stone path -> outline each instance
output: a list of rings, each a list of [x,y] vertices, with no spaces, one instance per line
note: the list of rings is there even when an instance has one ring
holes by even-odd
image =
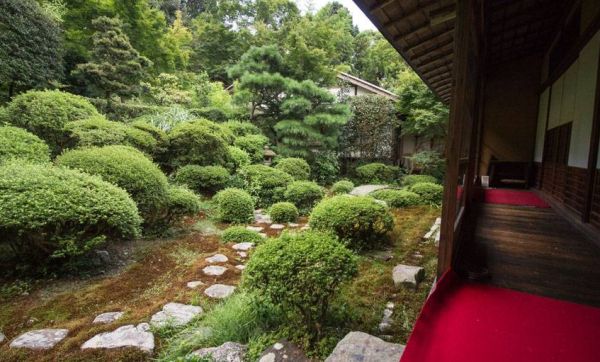
[[[0,344],[3,343],[6,338],[4,334],[1,332],[0,333]]]
[[[233,286],[222,284],[215,284],[205,289],[204,294],[212,298],[221,299],[223,299],[229,297],[235,291],[235,287]]]
[[[396,287],[404,286],[409,287],[416,288],[418,284],[424,279],[425,273],[422,267],[400,264],[395,266],[392,272],[392,276],[394,283]]]
[[[205,261],[212,264],[213,263],[224,263],[228,261],[229,260],[228,257],[222,254],[216,254],[212,256],[205,258]]]
[[[97,324],[104,324],[111,323],[121,318],[124,314],[123,312],[107,312],[99,315],[94,319],[92,323]]]
[[[82,345],[81,349],[96,349],[101,348],[108,349],[126,347],[134,347],[146,352],[152,352],[155,345],[154,340],[154,336],[150,331],[150,327],[148,323],[141,323],[136,326],[134,325],[127,325],[120,327],[113,331],[98,334],[87,341]]]
[[[366,196],[372,192],[383,189],[389,188],[389,186],[387,185],[362,185],[355,187],[349,194],[353,196]]]
[[[254,243],[248,242],[241,242],[243,243],[239,243],[232,246],[233,249],[239,251],[247,251],[254,247]]]
[[[214,276],[220,276],[224,274],[227,270],[227,268],[222,266],[211,265],[202,269],[202,270],[205,275]]]
[[[39,350],[50,349],[66,337],[69,331],[66,329],[41,329],[27,332],[19,336],[10,343],[10,348],[25,348]]]
[[[269,348],[264,351],[259,358],[259,362],[311,362],[306,356],[303,351],[293,344],[286,340],[282,339]]]
[[[423,237],[423,239],[427,241],[427,240],[434,239],[437,245],[438,242],[439,244],[441,229],[440,231],[441,223],[441,218],[438,217],[433,224],[430,229]]]
[[[198,306],[187,305],[179,303],[169,303],[162,307],[162,310],[154,314],[151,318],[150,324],[157,327],[162,327],[167,325],[176,326],[181,326],[188,323],[197,316],[203,313],[203,309]]]
[[[188,288],[193,289],[197,288],[201,286],[205,285],[205,283],[201,281],[191,281],[186,284]]]
[[[404,346],[399,344],[390,343],[378,338],[362,332],[350,332],[338,343],[330,356],[324,362],[398,362],[400,359],[404,350]]]
[[[392,317],[395,306],[395,304],[391,302],[388,302],[383,312],[383,316],[382,320],[379,325],[379,331],[381,332],[385,332],[389,330],[393,321],[391,317]]]
[[[247,346],[238,343],[232,342],[226,342],[220,346],[200,349],[191,354],[200,357],[209,357],[213,360],[217,362],[244,362],[247,351]]]

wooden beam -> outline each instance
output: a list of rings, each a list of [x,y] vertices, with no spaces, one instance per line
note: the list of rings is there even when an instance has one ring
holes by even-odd
[[[425,71],[438,67],[440,62],[442,67],[452,62],[454,58],[454,53],[453,53],[440,58],[426,62],[423,64],[419,66],[419,67],[421,71]]]
[[[427,78],[435,76],[449,73],[452,71],[453,65],[454,64],[450,63],[444,67],[439,67],[422,73],[425,78]]]
[[[438,25],[446,22],[450,20],[454,20],[456,17],[456,7],[454,3],[449,5],[442,8],[430,11],[429,16],[431,20],[430,21],[432,26]]]
[[[434,52],[435,56],[425,57],[419,58],[414,60],[413,64],[418,67],[443,58],[447,58],[448,56],[453,54],[454,49],[453,45],[449,47],[444,48],[446,49],[441,49],[440,48],[439,53],[435,53]]]
[[[436,26],[443,24],[450,21],[454,21],[454,18],[450,19],[449,19],[445,22],[437,24],[433,24],[432,25],[430,21],[416,28],[411,30],[407,33],[399,34],[394,37],[393,40],[395,42],[399,40],[405,40],[410,38],[425,30],[432,30]]]
[[[418,52],[413,49],[419,49],[418,47],[414,47],[407,52],[415,51],[412,54],[412,58],[418,58],[425,55],[434,50],[444,48],[444,49],[448,46],[454,47],[453,46],[454,41],[453,37],[450,37],[450,38],[442,42],[433,43],[433,41],[429,47],[424,47],[424,49]],[[426,44],[428,43],[424,43],[422,44]]]
[[[439,0],[432,0],[420,5],[415,9],[405,14],[402,14],[398,19],[392,19],[386,23],[382,23],[382,27],[387,28],[394,25],[398,22],[405,21],[410,18],[414,16],[423,12],[427,12],[439,6]]]
[[[586,187],[585,185],[586,195],[584,209],[582,215],[582,221],[586,223],[590,221],[595,184],[595,178],[597,173],[596,169],[597,169],[598,156],[600,141],[600,57],[598,63],[596,85],[594,114],[588,158],[588,166],[586,178]]]
[[[451,74],[450,72],[446,72],[436,76],[428,78],[428,81],[433,84],[440,80],[445,79],[451,79]]]
[[[454,28],[443,31],[443,32],[439,33],[434,33],[429,36],[426,38],[422,38],[416,43],[410,46],[408,46],[403,50],[406,52],[413,51],[411,50],[417,49],[424,45],[426,45],[430,42],[438,38],[441,38],[447,35],[453,36],[454,32]]]
[[[385,1],[378,3],[369,8],[369,12],[373,12],[381,10],[385,7],[396,1],[397,0],[385,0]]]
[[[452,78],[446,78],[434,83],[431,83],[432,87],[436,89],[442,85],[447,84],[447,83],[450,84],[452,83]]]
[[[444,83],[440,86],[436,86],[436,91],[439,93],[448,89],[452,87],[452,81],[450,81],[445,83]]]

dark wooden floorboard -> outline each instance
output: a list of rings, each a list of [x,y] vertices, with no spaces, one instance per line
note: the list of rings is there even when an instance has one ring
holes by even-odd
[[[485,204],[476,205],[473,239],[463,247],[458,264],[459,270],[468,270],[474,266],[484,266],[489,270],[490,276],[489,283],[499,286],[541,295],[600,307],[600,249],[577,229],[551,209]]]

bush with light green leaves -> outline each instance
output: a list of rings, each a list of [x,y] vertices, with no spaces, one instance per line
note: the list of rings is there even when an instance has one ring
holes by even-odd
[[[203,166],[210,165],[220,165],[225,166],[229,160],[229,154],[228,145],[233,137],[230,132],[216,123],[203,119],[180,123],[173,129],[168,134],[169,139],[168,162],[170,166],[175,168],[191,164]]]
[[[284,200],[291,202],[298,207],[300,213],[304,215],[308,214],[315,204],[323,198],[324,194],[323,188],[316,183],[311,181],[294,181],[288,185],[284,194]]]
[[[264,158],[264,148],[268,143],[268,138],[261,134],[252,134],[244,136],[237,137],[234,142],[234,146],[235,146],[247,152],[251,159],[251,163],[258,163],[263,162]]]
[[[235,137],[241,137],[251,135],[257,135],[262,133],[258,127],[252,123],[248,121],[242,121],[230,120],[222,124],[223,126],[231,131]]]
[[[269,210],[269,214],[273,222],[278,223],[285,223],[294,222],[298,219],[299,214],[298,210],[295,205],[289,202],[279,202],[272,205]]]
[[[223,231],[221,236],[221,240],[226,243],[236,243],[249,242],[257,244],[261,243],[264,239],[258,232],[251,230],[246,229],[246,227],[242,226],[232,226]]]
[[[386,184],[390,183],[394,183],[400,178],[401,174],[401,170],[399,167],[387,165],[382,163],[371,163],[357,167],[355,171],[358,181],[362,183],[373,184],[378,184],[382,183]]]
[[[239,223],[248,223],[254,218],[254,199],[244,190],[233,188],[227,188],[218,192],[213,199],[216,205],[217,211],[217,216],[222,222]]]
[[[336,195],[347,194],[351,192],[354,188],[354,184],[350,181],[346,180],[342,180],[333,184],[330,190],[332,194]]]
[[[96,176],[92,176],[79,171],[45,164],[28,164],[9,162],[0,167],[0,243],[9,245],[11,250],[30,263],[47,261],[51,258],[67,257],[82,254],[106,242],[122,239],[132,239],[138,237],[141,220],[135,203],[124,190]]]
[[[251,163],[251,159],[247,152],[235,146],[228,146],[229,156],[229,162],[227,166],[233,173],[238,170],[242,167],[249,165]]]
[[[289,174],[297,180],[308,180],[310,176],[310,167],[307,161],[301,158],[291,158],[283,158],[278,160],[275,168],[285,172]]]
[[[411,186],[409,190],[419,195],[423,202],[423,203],[428,204],[434,206],[438,206],[442,204],[444,187],[443,186],[435,183],[425,182],[417,183]]]
[[[405,186],[409,187],[417,183],[421,183],[425,182],[432,183],[439,183],[437,179],[435,177],[428,175],[421,175],[414,174],[410,175],[407,175],[403,177],[401,182],[403,186]]]
[[[276,202],[283,200],[285,191],[288,185],[293,181],[293,177],[283,171],[264,165],[248,165],[240,169],[238,173],[245,185],[245,189],[256,198],[259,207],[267,207]]]
[[[24,161],[41,163],[50,161],[49,153],[50,155],[49,147],[40,138],[25,130],[17,127],[7,126],[0,126],[0,164],[7,162],[14,159],[19,159]]]
[[[395,208],[400,208],[422,204],[423,202],[421,198],[418,194],[407,190],[389,189],[384,189],[375,191],[369,194],[371,196],[378,200],[381,200],[386,202],[388,206]]]
[[[192,217],[196,215],[200,212],[200,208],[201,202],[199,197],[193,192],[185,187],[174,185],[169,185],[167,192],[167,199],[163,214],[160,219],[163,224],[164,222],[164,227],[179,225],[183,219],[187,217]]]
[[[209,195],[227,187],[231,176],[226,168],[219,166],[207,166],[187,165],[178,169],[173,177],[174,181],[178,184],[187,186],[194,191],[202,194]]]

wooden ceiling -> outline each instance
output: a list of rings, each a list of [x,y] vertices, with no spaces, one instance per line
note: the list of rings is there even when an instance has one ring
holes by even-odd
[[[456,0],[355,0],[354,1],[422,79],[444,103],[449,103],[453,92],[454,30],[456,14]],[[556,31],[556,26],[569,1],[545,0],[490,0],[484,2],[485,46],[488,64],[495,64],[536,52],[540,53],[546,49]]]

